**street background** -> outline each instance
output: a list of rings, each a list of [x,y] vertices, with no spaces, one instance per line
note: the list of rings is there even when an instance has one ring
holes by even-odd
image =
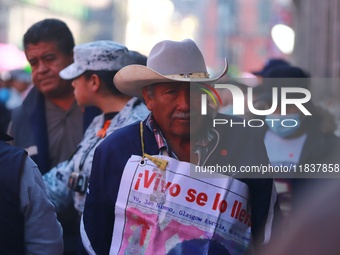
[[[147,55],[154,44],[163,39],[180,40],[187,38],[193,38],[202,50],[212,75],[220,72],[226,57],[230,65],[229,76],[248,77],[249,72],[261,69],[269,58],[277,57],[285,59],[309,72],[313,78],[340,78],[340,0],[174,0],[32,0],[0,0],[0,73],[26,64],[22,51],[22,36],[33,23],[45,18],[59,18],[67,23],[74,35],[76,44],[96,40],[109,39],[125,44],[129,49],[139,51]],[[340,83],[334,82],[330,84],[312,84],[312,100],[326,108],[334,114],[338,121],[340,120]]]

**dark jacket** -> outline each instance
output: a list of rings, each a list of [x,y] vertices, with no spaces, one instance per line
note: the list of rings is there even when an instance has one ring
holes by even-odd
[[[117,131],[108,137],[97,147],[94,158],[92,170],[83,218],[84,229],[94,251],[98,254],[108,254],[110,247],[112,237],[114,221],[114,211],[121,178],[125,165],[131,155],[142,155],[139,123],[136,123]],[[215,128],[219,136],[209,144],[211,155],[207,160],[206,165],[214,165],[218,164],[223,165],[230,164],[238,167],[248,165],[253,165],[268,164],[268,159],[262,138],[259,134],[254,133],[247,128],[239,127],[231,128],[225,125],[221,125]],[[272,206],[271,201],[276,201],[276,192],[272,193],[273,183],[272,179],[269,178],[265,179],[239,179],[248,185],[250,192],[250,199],[252,227],[252,233],[257,242],[262,242],[264,239],[264,228],[269,215],[269,211]],[[143,121],[144,129],[145,153],[152,155],[159,155],[159,150],[154,135]],[[228,118],[230,116],[220,115],[215,118]],[[227,155],[221,154],[221,150],[228,150]]]
[[[303,145],[300,157],[296,165],[296,172],[283,176],[286,182],[291,183],[293,209],[298,206],[301,201],[300,199],[305,199],[305,192],[309,193],[309,192],[314,190],[314,186],[320,184],[330,178],[339,178],[340,174],[337,170],[332,172],[326,171],[325,174],[322,170],[313,172],[307,170],[315,166],[317,170],[318,165],[328,168],[329,166],[338,167],[339,170],[340,162],[339,156],[340,154],[340,138],[335,135],[334,133],[336,126],[333,116],[326,111],[318,107],[316,107],[311,116],[307,117],[303,123],[303,127],[306,135],[307,135],[306,139]],[[264,140],[266,132],[266,128],[262,132],[262,136]],[[302,171],[306,167],[307,172]]]
[[[44,96],[34,86],[25,99],[22,105],[13,111],[12,116],[12,129],[10,135],[14,137],[14,145],[21,148],[27,148],[36,146],[38,152],[34,154],[29,154],[38,166],[41,173],[43,174],[49,171],[52,167],[50,160],[48,135]],[[83,130],[85,130],[94,117],[99,113],[91,110],[88,114],[86,109],[84,120]]]
[[[0,101],[0,131],[5,132],[7,131],[8,125],[10,121],[10,117],[11,113],[10,110],[7,109],[4,103]]]
[[[43,94],[38,91],[34,86],[25,99],[22,105],[14,110],[12,116],[12,129],[10,133],[13,137],[15,146],[26,149],[30,147],[36,147],[37,149],[36,153],[32,154],[29,151],[29,156],[34,160],[42,174],[47,172],[52,168],[49,153],[49,138],[47,128],[47,124],[45,106],[45,100]],[[76,250],[78,245],[79,231],[79,215],[72,205],[71,205],[62,212],[58,214],[58,219],[63,228],[63,232],[65,252]],[[84,123],[90,123],[89,118],[92,120],[96,113],[92,112],[87,118],[83,118]],[[84,126],[83,130],[86,130],[87,126],[83,125]]]
[[[334,128],[324,126],[332,122],[326,114],[322,118],[315,116],[309,118],[306,124],[307,128],[306,133],[307,137],[303,147],[299,161],[297,165],[304,167],[305,165],[309,167],[313,165],[321,165],[330,169],[331,165],[339,167],[340,165],[340,138],[334,134]],[[304,195],[304,192],[308,192],[314,190],[314,185],[318,185],[325,181],[328,179],[339,178],[340,174],[338,170],[331,172],[327,170],[327,173],[315,173],[309,172],[307,176],[306,173],[299,173],[299,178],[294,178],[292,181],[293,203],[294,207],[299,203],[300,196]]]
[[[24,246],[24,218],[20,211],[20,177],[27,154],[23,149],[19,149],[10,146],[2,140],[0,142],[0,199],[1,203],[0,208],[0,254],[24,254],[25,247]]]

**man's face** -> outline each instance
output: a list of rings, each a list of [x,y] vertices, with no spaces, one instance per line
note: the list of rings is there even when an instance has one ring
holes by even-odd
[[[143,92],[143,96],[146,103],[147,107],[152,113],[164,135],[168,139],[172,136],[189,138],[190,134],[190,124],[190,120],[198,114],[200,110],[200,100],[193,100],[190,96],[190,83],[176,82],[174,83],[161,83],[154,85],[151,89],[144,88]],[[194,126],[199,127],[200,123],[195,123]]]
[[[36,44],[29,44],[25,51],[26,57],[32,68],[32,79],[34,84],[46,97],[53,98],[58,98],[67,96],[71,94],[73,90],[70,81],[65,81],[59,77],[59,72],[67,66],[72,63],[73,59],[72,55],[66,55],[59,50],[55,42],[40,42]]]

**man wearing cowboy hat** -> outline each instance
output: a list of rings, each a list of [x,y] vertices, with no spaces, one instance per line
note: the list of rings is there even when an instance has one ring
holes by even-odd
[[[112,238],[114,226],[119,223],[115,222],[115,205],[120,187],[121,178],[126,164],[132,155],[165,155],[180,161],[190,162],[197,165],[229,164],[235,166],[268,164],[267,154],[261,137],[247,128],[220,126],[212,127],[211,122],[211,116],[218,118],[240,120],[239,118],[223,115],[216,115],[211,108],[207,116],[201,116],[200,88],[216,82],[220,78],[227,73],[227,66],[218,78],[209,78],[203,56],[196,44],[190,38],[180,42],[170,41],[161,41],[154,46],[149,55],[146,67],[139,65],[130,65],[120,70],[114,78],[114,82],[119,90],[128,95],[143,97],[151,114],[141,123],[133,124],[116,132],[105,140],[96,150],[93,163],[86,203],[81,226],[81,233],[84,246],[90,254],[109,254],[110,248],[115,242]],[[274,205],[276,205],[276,196],[272,179],[248,179],[240,179],[249,189],[249,208],[251,212],[251,231],[253,242],[260,245],[269,241],[274,215]]]

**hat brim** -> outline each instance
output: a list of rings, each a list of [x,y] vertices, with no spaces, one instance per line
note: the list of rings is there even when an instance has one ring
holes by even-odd
[[[218,80],[226,74],[228,70],[228,64],[226,59],[224,69],[220,75],[214,78],[171,78],[163,75],[145,66],[141,65],[130,65],[123,68],[114,76],[114,83],[117,89],[123,93],[130,96],[142,98],[142,91],[144,87],[154,84],[159,83],[187,82],[193,83],[197,83],[212,84]]]
[[[68,66],[59,72],[59,76],[63,79],[66,80],[70,80],[75,78],[79,76],[85,72],[86,70],[82,68],[75,63],[72,63],[72,64]]]

